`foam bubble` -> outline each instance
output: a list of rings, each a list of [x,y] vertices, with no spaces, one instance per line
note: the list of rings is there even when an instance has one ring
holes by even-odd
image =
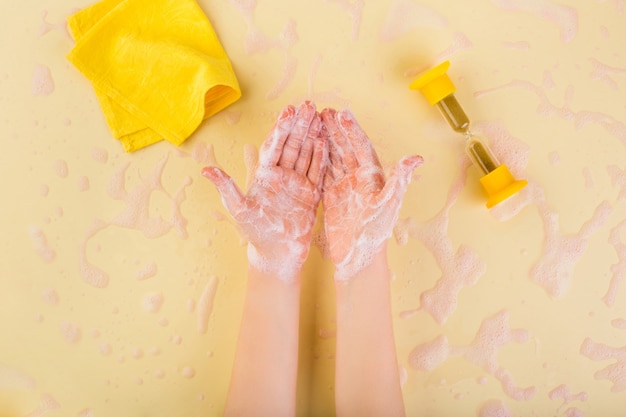
[[[618,329],[622,329],[626,330],[626,319],[620,318],[618,318],[613,320],[612,319],[611,324],[612,326]]]
[[[13,388],[23,390],[31,391],[35,389],[36,383],[34,379],[25,373],[20,370],[16,369],[0,363],[0,389]]]
[[[59,159],[55,161],[54,166],[54,170],[57,175],[61,178],[65,178],[67,177],[69,172],[67,162],[64,160]]]
[[[161,308],[164,301],[164,297],[162,293],[158,292],[154,292],[145,294],[142,300],[142,305],[145,311],[152,313],[157,313]]]
[[[92,413],[91,409],[87,408],[80,411],[77,415],[77,417],[93,417],[93,413]]]
[[[84,192],[89,190],[90,186],[89,178],[85,176],[82,176],[78,178],[78,180],[77,187],[79,192]]]
[[[528,332],[520,329],[510,329],[508,323],[508,312],[502,311],[488,318],[483,321],[473,341],[469,346],[455,347],[449,345],[446,336],[440,336],[430,342],[425,343],[414,348],[409,355],[409,364],[415,369],[428,371],[435,369],[451,357],[462,356],[472,363],[481,367],[499,381],[505,393],[517,401],[525,401],[531,399],[536,393],[536,387],[521,388],[517,386],[509,372],[498,365],[498,350],[509,343],[522,343],[528,340]]]
[[[352,21],[352,34],[351,39],[354,41],[358,39],[359,32],[362,19],[363,10],[364,6],[364,0],[356,0],[352,1],[346,0],[329,0],[336,3],[350,14]]]
[[[99,163],[104,164],[108,161],[108,154],[107,150],[102,148],[97,147],[93,147],[91,153],[92,159]]]
[[[619,392],[626,389],[626,353],[626,346],[620,347],[613,347],[600,343],[594,342],[591,338],[586,338],[583,342],[580,349],[580,353],[592,360],[597,361],[602,361],[613,360],[613,363],[598,371],[594,374],[595,380],[607,380],[613,383],[611,392]]]
[[[529,2],[525,0],[493,0],[492,2],[497,6],[505,10],[522,11],[528,12],[533,14],[540,18],[547,20],[553,23],[559,28],[561,41],[566,44],[571,42],[575,36],[578,30],[578,17],[576,9],[572,7],[550,2]]]
[[[513,416],[510,410],[501,400],[491,399],[484,403],[479,410],[478,415],[480,417],[511,417]]]
[[[205,286],[203,291],[197,304],[197,329],[199,333],[204,334],[208,328],[208,323],[213,306],[213,302],[217,289],[218,281],[217,277],[213,276],[209,280]]]
[[[448,25],[446,17],[430,8],[417,4],[409,0],[394,0],[383,23],[379,38],[383,41],[390,41],[406,33],[418,28],[443,28]]]
[[[145,280],[154,277],[157,273],[157,266],[155,262],[152,262],[137,270],[135,276],[137,280]]]
[[[555,400],[559,399],[563,400],[562,406],[566,405],[573,401],[583,401],[583,402],[588,400],[588,394],[585,392],[581,392],[573,394],[568,385],[562,384],[550,391],[548,395],[551,400]]]
[[[45,303],[52,305],[57,305],[59,302],[59,297],[57,293],[54,289],[47,289],[42,292],[42,298]]]
[[[258,150],[256,146],[250,144],[246,144],[243,149],[244,157],[244,162],[246,169],[246,181],[245,185],[246,189],[249,189],[253,181],[256,168],[258,163],[259,155]]]
[[[31,83],[31,92],[33,96],[47,96],[53,93],[55,89],[55,86],[51,71],[47,66],[38,64],[34,67]]]
[[[56,257],[56,253],[49,244],[45,235],[41,229],[35,225],[31,225],[29,232],[33,246],[36,251],[45,262],[49,263],[53,261]]]
[[[450,349],[447,338],[441,334],[435,339],[414,348],[410,353],[408,361],[412,367],[419,370],[430,371],[435,369],[448,359],[450,353]]]
[[[82,332],[80,327],[74,323],[65,321],[61,323],[60,327],[60,331],[63,337],[67,342],[71,344],[75,344],[79,343],[82,337]]]
[[[611,206],[605,201],[597,207],[592,217],[582,226],[577,234],[571,235],[560,234],[558,222],[558,214],[550,210],[545,202],[540,202],[539,207],[544,226],[544,243],[540,259],[533,266],[530,271],[530,276],[532,280],[543,287],[550,296],[557,298],[563,297],[569,286],[573,275],[574,267],[587,249],[588,242],[593,233],[601,227],[607,220],[612,210]]]
[[[103,342],[98,344],[98,350],[102,356],[107,356],[111,355],[112,351],[112,349],[111,345],[105,342]]]
[[[186,366],[181,371],[182,376],[188,379],[190,379],[194,377],[195,375],[195,371],[192,367]]]
[[[205,144],[198,142],[194,147],[192,151],[192,158],[197,162],[203,165],[207,166],[211,166],[220,167],[216,159],[214,152],[214,148],[213,144]]]
[[[27,414],[27,417],[39,417],[50,412],[52,412],[61,408],[60,404],[50,394],[44,393],[41,397],[39,406],[34,410]]]

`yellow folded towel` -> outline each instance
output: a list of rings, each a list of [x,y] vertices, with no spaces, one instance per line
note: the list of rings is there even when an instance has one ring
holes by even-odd
[[[76,13],[67,20],[76,44],[67,57],[93,84],[108,124],[114,136],[122,142],[126,151],[131,152],[164,139],[179,145],[193,133],[203,120],[220,111],[240,98],[241,92],[230,62],[206,16],[194,0],[104,0]]]

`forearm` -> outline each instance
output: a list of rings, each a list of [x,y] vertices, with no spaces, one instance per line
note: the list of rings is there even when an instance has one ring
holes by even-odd
[[[298,335],[300,284],[299,271],[289,283],[250,266],[246,297],[230,387],[225,413],[226,416],[295,416],[295,404],[298,357]]]
[[[337,416],[341,417],[362,416],[404,416],[404,412],[392,325],[390,297],[390,274],[387,263],[385,246],[374,258],[373,263],[346,281],[336,281],[337,317],[336,374],[335,384]]]

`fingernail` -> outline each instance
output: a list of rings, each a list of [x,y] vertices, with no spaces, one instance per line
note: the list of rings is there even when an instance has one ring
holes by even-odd
[[[215,167],[207,166],[202,169],[201,172],[202,175],[210,180],[215,181],[218,177],[218,169]]]
[[[292,106],[286,106],[281,112],[279,116],[279,120],[281,120],[281,121],[286,119],[294,114],[295,114],[295,108]]]

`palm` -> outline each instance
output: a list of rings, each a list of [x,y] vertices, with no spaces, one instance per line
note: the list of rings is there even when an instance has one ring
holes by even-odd
[[[346,111],[338,112],[324,110],[322,114],[322,120],[329,131],[331,151],[331,163],[324,182],[324,211],[325,229],[330,255],[337,268],[338,279],[345,279],[364,267],[383,246],[384,242],[390,237],[397,217],[402,199],[413,170],[421,161],[421,157],[410,157],[402,159],[390,177],[386,181],[381,165],[370,141],[350,113]]]

